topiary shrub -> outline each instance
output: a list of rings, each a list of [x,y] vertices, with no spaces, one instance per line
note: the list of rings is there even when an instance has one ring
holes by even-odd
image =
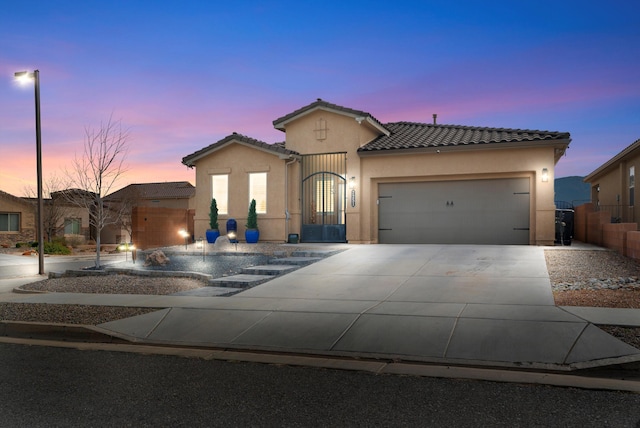
[[[210,216],[210,229],[213,230],[217,230],[219,229],[218,218],[218,211],[217,202],[215,198],[211,200],[209,218]]]
[[[256,207],[256,203],[255,199],[252,199],[250,205],[248,213],[247,221],[246,226],[247,229],[258,229],[257,218]]]

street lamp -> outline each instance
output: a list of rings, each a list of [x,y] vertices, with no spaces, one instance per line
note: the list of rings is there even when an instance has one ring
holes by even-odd
[[[43,204],[42,181],[42,167],[41,144],[41,127],[40,104],[40,93],[39,70],[34,70],[33,73],[22,71],[14,73],[14,77],[19,81],[24,82],[33,79],[34,83],[35,97],[36,142],[37,164],[37,198],[38,202],[37,213],[37,231],[38,247],[39,269],[39,274],[44,276],[44,255],[43,226]]]

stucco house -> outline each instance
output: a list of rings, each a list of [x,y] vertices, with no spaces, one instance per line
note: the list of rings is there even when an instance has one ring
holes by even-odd
[[[395,122],[383,123],[367,112],[337,105],[318,99],[310,104],[274,120],[272,125],[285,133],[285,142],[270,144],[239,134],[234,133],[183,158],[183,164],[196,168],[196,185],[194,227],[196,236],[203,235],[208,226],[209,205],[212,198],[217,199],[222,233],[227,218],[235,218],[242,237],[250,199],[257,200],[260,240],[283,242],[296,233],[301,242],[493,244],[554,245],[554,167],[570,143],[570,133],[563,132],[443,125],[434,123]]]
[[[23,242],[31,242],[36,240],[36,207],[27,200],[15,196],[0,190],[0,245],[14,247],[16,243]]]
[[[591,186],[591,201],[596,211],[609,211],[612,222],[625,223],[640,223],[640,212],[634,209],[636,196],[635,183],[635,171],[640,171],[640,138],[585,177],[584,181]]]

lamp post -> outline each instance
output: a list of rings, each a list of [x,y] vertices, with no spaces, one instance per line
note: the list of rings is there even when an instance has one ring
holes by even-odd
[[[38,202],[37,213],[37,230],[38,248],[39,270],[39,275],[44,275],[44,252],[43,229],[43,203],[42,180],[42,167],[41,144],[41,127],[40,104],[40,93],[39,70],[34,70],[33,73],[22,71],[14,73],[14,77],[19,80],[24,81],[32,78],[34,82],[35,102],[36,140],[37,168],[37,198]]]

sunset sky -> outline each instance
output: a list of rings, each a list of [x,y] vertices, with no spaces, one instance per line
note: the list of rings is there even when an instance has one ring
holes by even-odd
[[[432,113],[438,113],[438,123],[571,132],[572,144],[556,168],[556,177],[586,175],[640,137],[640,0],[615,0],[607,3],[576,1],[359,1],[329,0],[321,2],[289,1],[85,1],[6,2],[0,10],[0,190],[22,197],[26,187],[35,188],[36,175],[33,84],[20,88],[12,78],[16,71],[40,69],[42,122],[43,172],[45,179],[70,167],[75,153],[82,154],[85,128],[97,128],[112,115],[130,130],[128,170],[114,190],[132,183],[186,180],[194,183],[194,172],[181,164],[181,159],[235,131],[270,143],[284,141],[285,134],[273,128],[272,121],[318,99],[368,112],[382,122],[402,121],[432,122]]]

